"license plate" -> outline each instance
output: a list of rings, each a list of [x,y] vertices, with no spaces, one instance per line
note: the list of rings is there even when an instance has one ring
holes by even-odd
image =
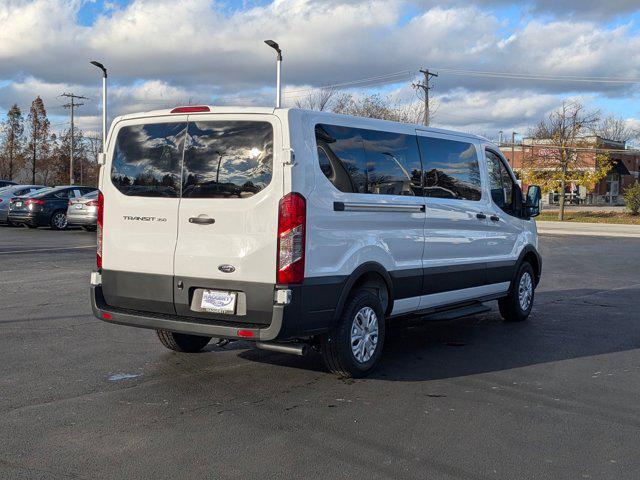
[[[22,206],[22,202],[16,202],[15,205],[16,207],[20,207]]]
[[[204,290],[202,295],[201,308],[206,311],[216,313],[222,313],[231,314],[235,313],[235,310],[237,294],[234,292],[211,290]]]
[[[84,205],[82,204],[76,204],[75,207],[76,209],[80,210],[84,208]]]

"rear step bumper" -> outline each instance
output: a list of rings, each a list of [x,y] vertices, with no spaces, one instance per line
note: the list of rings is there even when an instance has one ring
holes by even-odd
[[[245,340],[268,341],[275,340],[282,328],[284,309],[284,305],[274,305],[271,324],[269,326],[243,325],[213,320],[197,321],[190,317],[142,312],[112,307],[106,304],[102,291],[101,285],[91,285],[91,302],[94,315],[99,319],[109,323],[133,326],[142,328],[166,330],[181,333],[214,337]]]

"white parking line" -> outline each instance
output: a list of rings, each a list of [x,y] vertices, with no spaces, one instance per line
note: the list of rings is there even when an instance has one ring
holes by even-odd
[[[68,247],[48,248],[34,249],[22,250],[4,251],[0,251],[0,255],[4,254],[27,253],[42,252],[49,251],[70,250],[79,249],[96,248],[96,245],[88,245],[84,246]]]

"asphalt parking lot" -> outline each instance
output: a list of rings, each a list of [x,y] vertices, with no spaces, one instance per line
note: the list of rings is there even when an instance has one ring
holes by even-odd
[[[342,381],[325,372],[320,356],[296,357],[250,349],[246,343],[234,343],[223,349],[211,346],[204,353],[189,355],[165,351],[151,331],[110,325],[93,318],[88,299],[88,277],[94,262],[95,233],[0,228],[0,471],[0,479],[125,478],[234,478],[583,479],[637,479],[640,466],[640,239],[542,236],[543,276],[530,322],[505,325],[495,311],[446,323],[404,323],[393,328],[380,369],[369,379]]]

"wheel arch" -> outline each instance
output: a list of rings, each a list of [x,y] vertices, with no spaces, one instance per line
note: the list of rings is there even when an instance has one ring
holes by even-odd
[[[354,289],[364,285],[379,285],[386,287],[387,304],[383,307],[387,316],[392,310],[394,298],[393,287],[391,276],[383,266],[376,262],[367,262],[358,267],[354,271],[348,278],[341,291],[334,315],[334,323],[338,319],[350,294]]]
[[[523,248],[520,254],[518,260],[516,264],[516,268],[512,278],[511,283],[513,283],[522,263],[526,261],[526,262],[530,263],[534,271],[535,277],[535,285],[537,286],[540,280],[542,271],[542,260],[540,255],[536,248],[532,245],[528,245]]]

